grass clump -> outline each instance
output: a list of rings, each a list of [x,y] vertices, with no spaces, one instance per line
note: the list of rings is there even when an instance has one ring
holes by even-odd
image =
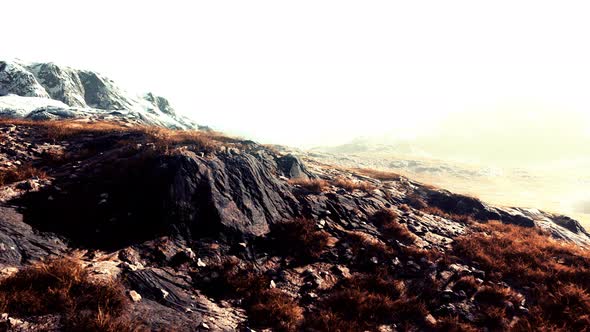
[[[398,240],[402,242],[408,243],[412,243],[414,241],[414,237],[410,231],[403,225],[399,223],[399,217],[396,212],[390,209],[382,209],[373,214],[369,220],[372,223],[377,226],[386,237]]]
[[[327,190],[328,186],[328,182],[324,180],[320,179],[309,179],[300,178],[296,179],[289,179],[289,183],[293,185],[298,186],[312,193],[318,194],[323,192]]]
[[[497,221],[491,221],[486,224],[479,225],[477,231],[457,239],[454,248],[454,254],[461,259],[478,264],[492,280],[501,281],[505,280],[516,289],[523,289],[530,314],[518,321],[516,330],[527,330],[580,331],[590,326],[590,252],[575,245],[559,242],[538,229],[503,224]],[[484,310],[485,321],[479,324],[504,324],[508,319],[502,306],[506,301],[514,303],[515,307],[519,306],[522,298],[510,289],[497,286],[486,286],[477,290],[474,296],[475,300],[489,308]]]
[[[31,165],[24,165],[16,168],[0,170],[0,186],[4,186],[12,183],[17,182],[35,177],[42,178],[46,178],[46,173],[36,168]]]
[[[303,318],[303,310],[292,297],[275,288],[270,288],[270,279],[255,270],[251,263],[241,267],[238,259],[228,259],[209,268],[208,274],[214,276],[202,285],[204,291],[213,297],[231,299],[241,299],[241,305],[246,311],[248,315],[248,321],[251,326],[258,328],[269,328],[279,331],[296,331]]]
[[[0,309],[4,312],[8,312],[11,316],[20,317],[36,316],[52,314],[59,314],[65,331],[135,331],[140,330],[125,315],[128,302],[121,284],[117,281],[105,282],[90,281],[88,272],[78,263],[72,259],[64,258],[34,265],[23,269],[0,282]]]
[[[345,177],[338,177],[331,182],[334,186],[342,188],[352,193],[354,190],[358,190],[366,192],[369,192],[375,189],[376,187],[370,183],[363,181],[354,181]]]
[[[329,235],[324,231],[317,228],[315,221],[303,218],[296,218],[294,220],[282,223],[278,223],[271,226],[271,231],[269,235],[272,240],[272,247],[283,255],[293,257],[301,261],[310,261],[318,259],[327,247],[329,240]]]

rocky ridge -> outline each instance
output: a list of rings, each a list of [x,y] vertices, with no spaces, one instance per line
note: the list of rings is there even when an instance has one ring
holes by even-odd
[[[100,74],[92,71],[76,69],[51,63],[36,63],[28,64],[15,61],[0,61],[0,117],[24,118],[36,120],[47,120],[77,118],[96,120],[122,121],[134,124],[163,126],[171,128],[186,129],[191,129],[199,127],[193,121],[177,113],[165,98],[148,93],[143,96],[135,96],[120,88],[116,83]]]

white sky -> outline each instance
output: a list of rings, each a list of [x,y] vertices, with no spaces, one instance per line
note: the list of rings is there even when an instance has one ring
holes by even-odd
[[[590,136],[590,42],[590,8],[587,2],[499,1],[335,1],[128,1],[7,0],[0,6],[0,56],[16,57],[28,61],[52,61],[62,64],[96,70],[109,76],[130,90],[150,90],[169,98],[179,111],[190,115],[200,123],[267,142],[300,145],[328,144],[347,141],[360,135],[416,136],[435,131],[462,112],[481,113],[485,126],[510,127],[502,117],[489,114],[525,111],[534,115],[538,108],[576,122],[585,122],[579,135]]]

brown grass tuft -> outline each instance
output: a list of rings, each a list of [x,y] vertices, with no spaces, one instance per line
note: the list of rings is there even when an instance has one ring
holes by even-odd
[[[579,330],[590,323],[590,252],[574,245],[556,241],[538,229],[503,224],[496,221],[478,225],[478,231],[458,238],[453,253],[463,260],[475,262],[485,271],[487,276],[493,280],[508,280],[513,287],[528,289],[525,293],[530,315],[517,323],[518,329],[539,329],[560,331],[565,330]],[[507,288],[486,286],[475,293],[475,300],[486,305],[499,307],[508,300],[518,307],[521,298]],[[485,324],[504,324],[506,319],[501,316],[503,311],[497,310],[492,312],[486,309]]]
[[[393,172],[376,170],[375,169],[359,168],[354,168],[351,170],[359,174],[369,177],[382,181],[396,181],[400,179],[402,177],[398,174]]]
[[[328,244],[329,235],[324,231],[318,229],[315,221],[303,218],[297,218],[291,221],[272,225],[269,236],[274,239],[273,247],[284,255],[291,256],[302,261],[307,261],[314,260],[320,257]]]
[[[318,194],[325,191],[328,187],[328,182],[324,180],[320,179],[305,179],[301,178],[299,179],[290,179],[289,182],[290,184],[298,186],[310,192]]]
[[[87,271],[78,263],[70,259],[58,259],[45,263],[41,263],[21,270],[0,282],[0,310],[16,317],[22,317],[53,314],[60,314],[65,330],[72,331],[130,331],[134,330],[130,321],[125,318],[124,314],[128,302],[121,284],[115,281],[109,282],[95,282],[90,280]]]
[[[46,177],[46,173],[30,165],[24,165],[14,169],[10,169],[0,170],[0,186],[8,185],[8,184],[21,181],[27,179],[29,179],[33,177],[44,178]]]
[[[350,192],[356,190],[360,190],[365,192],[369,192],[375,189],[376,187],[370,183],[363,181],[354,181],[350,179],[343,177],[338,177],[332,181],[333,185],[344,189]]]
[[[372,223],[378,227],[385,236],[401,241],[401,242],[410,243],[414,242],[414,235],[403,225],[399,223],[399,217],[393,210],[387,209],[382,209],[373,214],[369,220]]]
[[[228,259],[217,265],[209,267],[209,274],[215,277],[205,282],[203,290],[211,296],[223,298],[239,298],[248,315],[249,322],[253,327],[270,328],[280,331],[296,331],[303,318],[303,310],[291,297],[277,289],[270,289],[270,279],[256,272],[253,266],[248,264],[241,267],[237,259]]]

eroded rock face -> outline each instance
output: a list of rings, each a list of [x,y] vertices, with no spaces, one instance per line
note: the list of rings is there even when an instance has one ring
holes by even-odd
[[[29,225],[23,222],[23,216],[12,208],[0,207],[0,266],[19,266],[33,262],[54,255],[63,255],[66,251],[67,247],[61,239],[51,234],[39,234]]]
[[[40,85],[33,74],[29,72],[26,68],[16,63],[0,61],[0,96],[11,94],[14,94],[20,96],[49,98],[49,96],[45,89]]]
[[[290,154],[277,158],[277,163],[278,167],[285,177],[296,179],[307,179],[313,176],[311,174],[306,168],[305,165],[301,162],[299,158],[291,154]]]

